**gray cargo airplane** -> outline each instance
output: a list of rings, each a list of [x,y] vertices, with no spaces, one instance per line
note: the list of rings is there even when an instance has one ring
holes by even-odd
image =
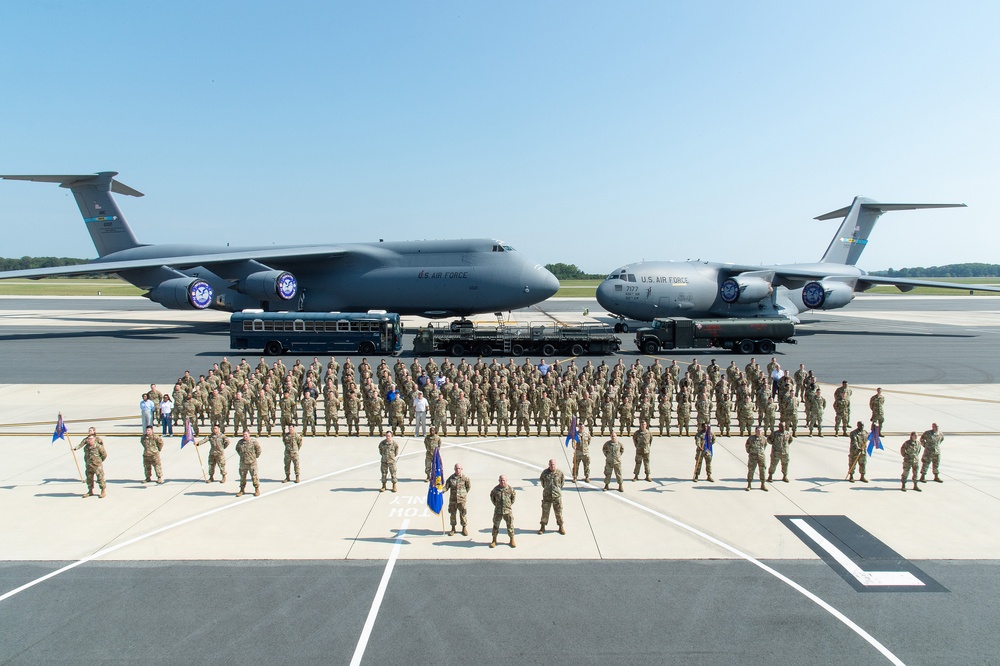
[[[386,242],[354,244],[245,247],[241,248],[184,244],[143,245],[138,242],[111,193],[142,197],[141,193],[115,180],[116,171],[84,175],[3,175],[3,179],[55,183],[72,191],[100,258],[79,266],[0,272],[0,279],[41,277],[94,273],[116,274],[137,287],[148,290],[145,297],[170,309],[214,309],[233,312],[248,309],[352,312],[378,310],[437,318],[502,312],[533,305],[554,295],[560,286],[554,275],[497,239]]]
[[[680,316],[693,318],[783,316],[798,322],[797,315],[805,310],[842,308],[853,300],[855,293],[877,285],[893,285],[905,292],[919,286],[1000,292],[1000,287],[871,276],[855,266],[877,220],[884,212],[933,208],[965,207],[965,204],[888,204],[857,196],[850,206],[814,218],[824,220],[843,218],[843,222],[819,262],[762,266],[694,261],[655,261],[630,264],[615,270],[598,286],[596,297],[601,306],[621,321],[615,327],[616,332],[627,332],[626,319],[649,321],[657,317]]]

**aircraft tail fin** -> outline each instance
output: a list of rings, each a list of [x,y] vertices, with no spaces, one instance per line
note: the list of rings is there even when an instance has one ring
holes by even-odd
[[[891,211],[942,208],[965,207],[965,204],[917,204],[905,203],[895,204],[878,202],[862,197],[856,197],[850,206],[816,217],[816,221],[843,218],[843,222],[820,261],[824,263],[836,263],[850,265],[856,264],[867,243],[869,235],[878,219],[883,213]]]
[[[72,191],[98,253],[99,257],[140,245],[111,194],[111,192],[139,197],[144,194],[115,180],[116,172],[101,172],[96,174],[76,175],[0,175],[1,179],[56,183]]]

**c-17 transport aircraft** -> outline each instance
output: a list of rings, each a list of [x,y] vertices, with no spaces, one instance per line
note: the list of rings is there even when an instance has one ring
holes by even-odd
[[[378,310],[437,318],[502,312],[533,305],[555,295],[560,283],[549,271],[498,240],[488,239],[386,242],[355,244],[237,247],[184,244],[143,245],[138,242],[111,193],[142,197],[141,193],[115,180],[116,171],[84,175],[2,175],[3,179],[55,183],[72,191],[100,258],[84,265],[0,272],[0,279],[99,273],[116,274],[137,287],[148,290],[145,297],[170,309],[214,309],[233,312],[245,309],[360,312]]]
[[[648,321],[658,317],[722,318],[737,317],[784,316],[798,322],[798,313],[811,309],[828,310],[844,307],[853,300],[855,293],[877,285],[893,285],[905,292],[919,286],[1000,292],[1000,287],[886,277],[870,276],[855,265],[877,220],[884,212],[933,208],[965,207],[965,204],[888,204],[857,196],[850,206],[819,216],[817,220],[845,218],[819,262],[767,266],[693,261],[653,261],[630,264],[614,270],[598,287],[596,295],[600,305],[621,321],[614,327],[617,333],[628,331],[625,319]]]

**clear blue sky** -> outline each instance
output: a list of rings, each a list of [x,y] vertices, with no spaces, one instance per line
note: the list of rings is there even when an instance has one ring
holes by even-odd
[[[846,205],[859,193],[882,201],[965,202],[970,208],[884,215],[859,265],[868,270],[969,261],[1000,262],[998,43],[1000,4],[988,2],[415,2],[134,2],[17,0],[0,4],[2,79],[0,173],[86,173],[111,169],[146,197],[118,199],[141,242],[194,241],[223,244],[335,242],[497,236],[540,262],[575,263],[588,272],[604,272],[636,259],[698,259],[758,263],[818,260],[838,225],[810,219]],[[47,255],[94,257],[94,250],[68,191],[44,184],[0,182],[0,256]]]

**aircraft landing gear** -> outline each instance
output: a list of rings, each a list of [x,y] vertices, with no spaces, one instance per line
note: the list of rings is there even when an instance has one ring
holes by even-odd
[[[620,321],[614,325],[613,329],[615,333],[629,333],[629,326],[625,321],[625,317],[617,317]]]

